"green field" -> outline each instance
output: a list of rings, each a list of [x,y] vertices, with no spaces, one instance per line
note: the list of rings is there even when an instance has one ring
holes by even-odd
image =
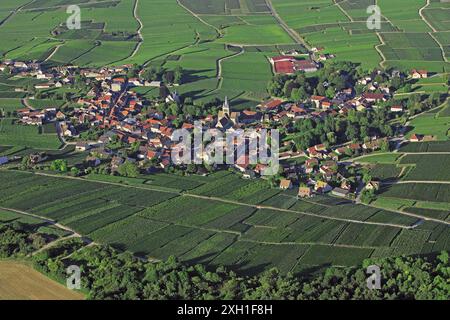
[[[401,159],[400,164],[403,165],[413,166],[413,168],[404,178],[404,180],[415,181],[450,181],[450,154],[422,154],[418,155],[407,155]]]
[[[243,274],[254,274],[273,266],[284,272],[301,272],[313,267],[321,267],[328,264],[341,265],[354,265],[375,253],[390,255],[394,252],[402,252],[403,245],[393,246],[400,236],[405,237],[401,227],[415,225],[417,219],[386,210],[353,204],[344,200],[326,197],[316,197],[310,201],[299,201],[288,192],[268,188],[258,182],[243,180],[232,174],[214,174],[210,177],[180,177],[176,180],[190,188],[189,194],[181,195],[176,191],[163,190],[157,185],[162,176],[149,177],[153,182],[128,182],[128,187],[89,181],[68,179],[9,171],[0,171],[0,178],[5,181],[0,193],[0,206],[24,211],[55,220],[101,243],[108,243],[121,250],[129,250],[139,255],[160,259],[175,255],[188,264],[201,262],[214,267],[222,265]],[[437,248],[447,248],[449,244],[446,239],[435,236],[437,242],[429,243],[434,234],[430,231],[429,236],[415,240],[417,248],[404,250],[406,252],[419,253],[425,250],[432,252]],[[283,203],[280,207],[290,211],[279,211],[275,209],[256,209],[256,203],[269,207]],[[8,212],[0,214],[3,220],[13,219]],[[358,220],[362,223],[349,222],[344,219]],[[384,227],[383,223],[395,224]],[[198,199],[197,195],[207,198]]]
[[[409,126],[413,129],[407,134],[413,134],[413,133],[425,135],[431,135],[436,136],[436,140],[444,140],[444,141],[449,139],[450,121],[450,117],[441,117],[437,115],[431,114],[424,114],[411,121]]]
[[[435,72],[441,72],[450,68],[450,64],[444,60],[448,55],[448,38],[445,32],[449,32],[448,16],[447,12],[450,8],[448,3],[433,3],[424,10],[425,22],[419,14],[419,9],[425,7],[427,1],[421,0],[381,0],[376,2],[372,0],[342,1],[321,0],[312,2],[304,2],[292,0],[272,0],[275,9],[288,25],[295,30],[313,46],[322,47],[328,52],[336,54],[338,59],[359,62],[365,67],[372,68],[379,64],[386,67],[394,66],[407,69],[420,68]],[[381,30],[375,32],[367,28],[366,22],[370,15],[366,13],[367,7],[376,3],[380,7],[382,15]],[[429,22],[434,25],[435,31],[430,27]]]
[[[44,133],[40,133],[40,129],[36,126],[30,126],[20,125],[13,122],[16,120],[8,119],[0,119],[0,145],[10,145],[27,147],[41,149],[57,149],[61,146],[61,142],[55,133],[46,134]]]

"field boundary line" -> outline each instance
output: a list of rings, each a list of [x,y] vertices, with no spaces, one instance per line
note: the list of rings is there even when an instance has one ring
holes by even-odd
[[[74,234],[70,234],[72,235],[67,235],[69,236],[59,238],[53,241],[48,243],[42,247],[32,253],[31,255],[34,256],[44,251],[53,247],[60,242],[63,241],[73,238],[77,238],[78,236]]]
[[[387,60],[384,54],[380,48],[382,46],[386,46],[386,44],[384,41],[384,40],[379,32],[376,32],[376,34],[380,41],[380,44],[376,45],[375,46],[376,51],[378,52],[382,59],[382,60],[379,64],[380,66],[384,68],[387,61]]]
[[[365,204],[366,206],[373,207],[378,209],[396,212],[400,214],[416,218],[422,220],[428,221],[432,221],[437,223],[444,224],[448,226],[450,226],[450,222],[420,215],[404,211],[393,209],[387,209],[381,206],[379,206],[372,204]],[[417,227],[417,223],[410,229],[413,229]],[[412,199],[407,199],[413,201],[415,201]],[[399,199],[403,199],[401,198],[396,198]]]
[[[405,184],[441,184],[445,185],[450,184],[450,181],[440,181],[432,180],[428,181],[422,180],[399,180],[401,181],[396,181],[384,182],[381,184],[386,185]],[[408,166],[416,166],[415,164],[411,164]]]
[[[54,47],[52,51],[44,61],[43,59],[43,62],[47,62],[56,54],[60,47],[64,45],[65,44],[58,44],[58,45]]]
[[[218,38],[222,37],[223,35],[220,29],[210,24],[204,20],[197,14],[188,8],[179,1],[181,0],[177,0],[177,4],[189,13],[196,18],[201,22],[206,25],[212,28],[217,32],[218,36]]]
[[[294,30],[295,29],[290,28],[288,24],[281,18],[275,9],[271,0],[265,0],[266,4],[268,7],[270,11],[270,13],[275,19],[278,23],[285,31],[297,44],[302,44],[309,52],[311,49],[310,45]]]
[[[302,246],[306,245],[310,246],[319,245],[333,247],[339,247],[357,249],[371,249],[384,248],[388,248],[390,247],[382,246],[381,247],[363,246],[350,245],[342,244],[331,243],[313,242],[280,242],[262,241],[250,239],[239,239],[238,241],[254,243],[260,244],[271,245],[275,245],[279,246],[286,245],[302,245]]]
[[[11,17],[15,15],[19,12],[25,7],[35,2],[35,0],[31,0],[31,1],[20,6],[11,11],[10,14],[1,21],[0,22],[0,27],[6,23]]]
[[[340,3],[335,0],[333,0],[334,3],[340,10],[350,21],[350,22],[354,22],[353,18],[340,6]]]
[[[449,62],[446,56],[445,51],[442,45],[434,35],[430,32],[427,33],[433,38],[433,39],[437,44],[439,47],[442,53],[442,56],[445,62]],[[437,85],[435,84],[428,84],[431,85]]]
[[[124,59],[124,60],[132,58],[135,56],[144,42],[144,38],[142,34],[142,30],[144,27],[142,20],[140,18],[137,13],[138,10],[139,0],[135,0],[133,10],[133,15],[136,21],[138,22],[139,26],[137,30],[137,33],[139,37],[139,40],[130,56],[129,57]]]
[[[430,0],[426,0],[426,4],[421,8],[419,10],[419,14],[422,20],[430,27],[433,32],[437,32],[437,30],[433,27],[431,23],[428,22],[428,21],[423,14],[423,10],[427,8],[430,4]]]
[[[28,212],[16,209],[3,207],[0,207],[1,210],[3,210],[12,212],[32,217],[40,219],[48,223],[65,231],[71,232],[73,236],[83,238],[83,236],[72,229],[55,221],[55,220],[48,218],[35,214]]]

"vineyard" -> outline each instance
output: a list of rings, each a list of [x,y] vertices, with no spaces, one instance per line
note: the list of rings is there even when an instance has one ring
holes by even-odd
[[[14,171],[0,171],[0,178],[3,184],[0,194],[0,207],[20,210],[57,221],[97,242],[110,244],[120,250],[127,250],[144,257],[165,259],[172,254],[189,264],[202,262],[211,267],[223,265],[242,274],[255,274],[269,267],[277,267],[283,272],[305,272],[331,264],[346,266],[354,265],[371,256],[390,256],[401,253],[428,253],[450,247],[450,239],[447,226],[431,221],[421,222],[416,218],[387,210],[352,204],[348,201],[324,196],[306,200],[297,200],[293,192],[274,189],[259,181],[244,180],[231,173],[224,172],[207,177],[180,177],[180,183],[190,182],[189,191],[163,190],[157,184],[163,176],[148,177],[153,183],[143,182],[121,186],[103,181],[64,178]],[[441,217],[438,212],[428,211],[425,215]],[[2,221],[9,219],[7,212],[0,215]]]

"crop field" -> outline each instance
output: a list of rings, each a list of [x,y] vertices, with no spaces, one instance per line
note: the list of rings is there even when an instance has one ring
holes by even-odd
[[[62,285],[48,278],[42,274],[36,271],[30,266],[28,266],[19,262],[7,261],[0,261],[0,283],[2,284],[0,287],[0,299],[3,300],[80,300],[84,299],[83,295],[68,289]]]
[[[436,72],[450,69],[450,64],[443,58],[448,56],[448,38],[445,32],[449,31],[448,16],[449,4],[432,2],[427,6],[425,0],[385,0],[375,1],[381,10],[382,18],[380,30],[369,30],[366,25],[369,15],[366,11],[369,5],[376,4],[371,0],[362,0],[340,1],[322,0],[311,2],[304,2],[292,0],[273,0],[274,8],[285,22],[313,46],[322,47],[328,52],[336,54],[338,59],[359,62],[364,66],[372,68],[381,63],[384,67],[395,66],[408,69],[421,68]],[[418,14],[423,7],[423,17]]]
[[[212,267],[223,265],[242,274],[255,274],[269,267],[277,267],[283,272],[307,272],[311,268],[320,268],[329,264],[342,265],[353,265],[376,253],[380,255],[401,252],[405,241],[410,235],[404,235],[405,228],[416,224],[418,219],[387,210],[357,205],[345,200],[323,196],[303,201],[297,200],[290,192],[271,189],[262,183],[237,178],[234,174],[222,172],[206,177],[183,177],[191,181],[199,181],[199,185],[182,194],[161,189],[162,185],[153,190],[151,184],[130,183],[126,186],[83,180],[66,179],[27,173],[2,170],[0,178],[4,182],[0,191],[0,207],[21,210],[57,221],[100,243],[108,243],[121,250],[129,250],[139,255],[162,260],[173,254],[186,263],[204,263]],[[417,247],[405,249],[406,252],[431,252],[436,248],[447,248],[450,244],[438,223],[433,229],[423,231]],[[0,222],[18,218],[8,211],[0,213]],[[416,209],[426,217],[433,214],[437,217],[445,217],[441,209],[438,214],[428,210]],[[285,210],[276,208],[280,202]]]
[[[394,164],[400,156],[400,155],[393,153],[386,153],[384,154],[375,154],[366,156],[359,158],[358,157],[358,162],[364,163],[375,164],[380,164],[378,163],[385,164]]]
[[[447,184],[398,184],[388,187],[382,194],[382,196],[405,199],[417,200],[421,201],[442,202],[448,203],[450,200],[450,189]]]
[[[419,152],[450,152],[450,141],[432,141],[434,142],[429,142],[411,143],[404,145],[400,148],[400,152],[406,152],[410,153]]]
[[[397,165],[393,164],[383,164],[379,163],[370,168],[369,171],[370,175],[374,178],[376,178],[382,180],[394,180],[398,178],[400,176],[401,170]]]
[[[413,134],[413,133],[425,135],[431,135],[435,136],[437,140],[449,140],[450,121],[450,117],[441,117],[437,115],[429,114],[424,114],[416,118],[411,121],[410,126],[413,129],[407,134]]]
[[[414,166],[413,170],[409,171],[407,175],[402,179],[413,181],[450,181],[450,155],[442,154],[421,154],[419,155],[407,155],[401,159],[400,164],[403,165],[412,165]]]
[[[258,101],[266,97],[266,84],[272,75],[267,56],[278,54],[288,46],[294,46],[303,51],[277,23],[264,0],[228,0],[201,2],[194,0],[175,1],[171,0],[142,1],[126,0],[102,1],[90,0],[78,3],[81,9],[82,23],[82,30],[68,30],[64,24],[68,17],[65,10],[68,3],[64,1],[36,1],[11,14],[0,27],[1,44],[0,51],[7,58],[29,60],[46,60],[45,64],[51,66],[71,63],[80,66],[99,66],[123,63],[151,63],[159,61],[165,67],[170,68],[174,65],[180,65],[187,70],[183,85],[179,89],[180,93],[200,101],[209,101],[214,98],[229,96],[235,105],[244,105],[250,101]],[[240,57],[233,57],[237,53],[226,49],[229,44],[249,47],[249,51]],[[7,15],[23,3],[14,5],[8,1],[0,5],[0,13]],[[8,90],[0,87],[0,97],[8,98],[21,97],[20,93]],[[258,45],[276,48],[266,53],[259,51],[252,51]],[[219,72],[219,61],[228,57],[224,62],[223,72]],[[181,56],[176,63],[168,58],[174,55]]]
[[[7,145],[24,146],[33,148],[46,149],[57,149],[62,145],[56,134],[48,134],[40,133],[39,128],[34,126],[29,126],[14,124],[14,120],[8,119],[0,119],[0,145]]]
[[[191,10],[199,14],[216,14],[236,15],[254,13],[268,13],[269,9],[266,4],[264,0],[245,0],[241,1],[237,0],[206,0],[201,2],[196,0],[181,0],[182,3]]]

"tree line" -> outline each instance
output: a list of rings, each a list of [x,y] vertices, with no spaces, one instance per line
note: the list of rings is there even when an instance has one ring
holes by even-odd
[[[448,252],[426,256],[404,256],[380,259],[366,259],[360,266],[340,268],[330,267],[313,276],[309,275],[282,274],[275,268],[254,276],[242,276],[221,266],[214,269],[200,264],[188,265],[181,263],[174,257],[156,263],[135,257],[129,252],[120,252],[110,246],[100,245],[84,247],[81,239],[75,238],[61,241],[53,246],[36,254],[31,258],[35,268],[63,282],[66,278],[66,268],[70,265],[78,265],[82,270],[81,282],[88,299],[111,299],[118,300],[155,299],[159,300],[178,299],[197,300],[224,299],[278,299],[301,300],[332,299],[437,299],[448,300],[450,296],[450,265]],[[7,224],[0,227],[0,247],[1,257],[23,257],[30,254],[31,250],[22,244],[30,242],[36,229],[25,224]],[[381,290],[368,289],[366,268],[370,265],[378,265],[381,271]],[[35,247],[42,247],[41,242]],[[29,240],[16,240],[25,238]]]

